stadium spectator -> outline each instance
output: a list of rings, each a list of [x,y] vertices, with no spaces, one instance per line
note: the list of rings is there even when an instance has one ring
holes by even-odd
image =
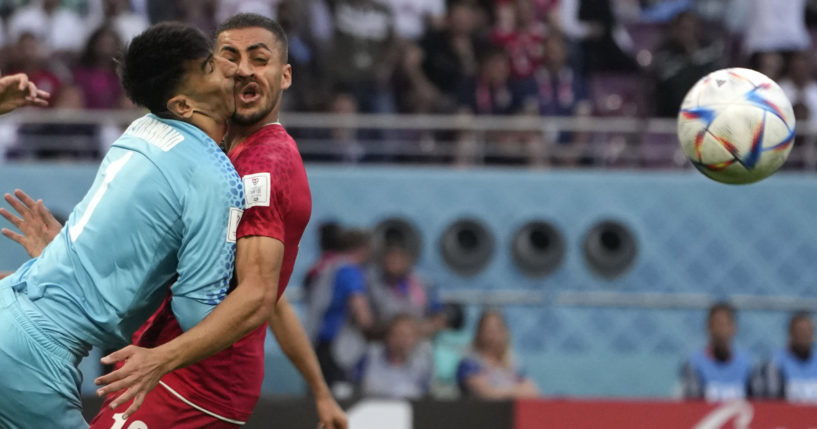
[[[788,65],[788,72],[784,78],[778,82],[793,105],[801,104],[807,108],[805,117],[802,115],[796,119],[803,119],[808,120],[812,119],[810,115],[817,111],[817,82],[814,78],[814,69],[810,51],[804,51],[793,54],[790,59]]]
[[[483,313],[479,319],[471,350],[460,362],[457,369],[457,382],[464,395],[485,399],[505,399],[529,397],[535,397],[539,395],[538,387],[524,372],[514,359],[510,346],[510,338],[507,325],[503,317],[498,311],[488,310]]]
[[[412,43],[407,43],[402,46],[403,51],[393,80],[398,110],[403,113],[432,113],[436,111],[446,111],[445,99],[441,97],[440,92],[424,73],[422,68],[425,57],[425,53],[419,45]]]
[[[708,401],[723,401],[744,398],[751,395],[751,364],[748,355],[743,351],[734,349],[732,342],[736,332],[735,309],[727,303],[717,303],[709,309],[707,324],[709,343],[705,348],[693,354],[687,362],[682,366],[681,379],[683,396],[688,399],[704,399]]]
[[[344,384],[351,381],[354,368],[366,351],[366,340],[362,333],[372,327],[372,313],[365,296],[366,286],[364,266],[369,257],[369,233],[358,229],[348,229],[341,234],[342,253],[333,264],[327,266],[319,277],[314,280],[307,305],[306,329],[315,346],[320,366],[328,385],[334,389],[341,389]]]
[[[426,395],[429,391],[434,371],[430,345],[427,341],[422,341],[417,322],[413,316],[406,314],[399,314],[390,321],[384,341],[370,346],[358,368],[362,395],[395,398],[418,398]]]
[[[751,58],[751,67],[757,67],[757,54],[765,52],[790,52],[807,50],[811,45],[811,40],[805,24],[805,12],[806,0],[791,0],[782,2],[775,0],[748,0],[744,1],[732,1],[733,13],[742,15],[737,30],[742,34],[743,52]]]
[[[507,54],[503,48],[492,46],[483,50],[480,54],[480,64],[477,76],[468,79],[460,85],[458,97],[460,105],[460,112],[484,115],[510,115],[528,111],[536,112],[537,98],[537,88],[523,80],[515,79],[511,76]],[[528,134],[504,131],[485,133],[484,138],[489,145],[484,153],[479,153],[480,147],[486,145],[476,145],[475,137],[470,133],[462,133],[457,146],[457,157],[459,162],[468,163],[482,155],[485,162],[506,164],[527,163],[531,148],[541,147],[541,145],[532,144]]]
[[[533,0],[514,0],[509,2],[502,2],[497,7],[497,22],[491,37],[491,42],[504,48],[510,60],[510,68],[514,77],[519,78],[531,77],[544,61],[545,51],[544,41],[549,35],[549,29],[543,21],[538,20],[534,12]]]
[[[579,63],[582,70],[589,73],[600,71],[615,71],[632,72],[638,69],[636,62],[631,56],[629,51],[632,47],[632,40],[622,24],[622,18],[630,19],[632,15],[637,15],[638,11],[632,1],[588,0],[561,0],[560,9],[563,32],[571,42],[576,44],[578,49],[577,54]]]
[[[568,62],[566,45],[563,37],[559,34],[553,34],[544,42],[545,50],[544,65],[537,70],[532,78],[524,83],[532,87],[528,92],[536,94],[532,109],[526,101],[524,109],[546,116],[589,116],[592,111],[592,104],[588,98],[586,82],[582,75]],[[553,159],[561,165],[574,165],[579,162],[584,162],[583,158],[587,148],[588,137],[586,133],[572,132],[556,132],[544,136],[545,140],[558,143]],[[548,151],[541,135],[534,134],[527,136],[528,153],[533,163],[544,163]]]
[[[8,30],[11,40],[19,40],[26,33],[32,33],[42,44],[43,50],[48,54],[59,52],[77,52],[81,49],[87,34],[81,18],[77,13],[60,5],[61,0],[32,0],[29,5],[16,10],[9,19],[9,26]]]
[[[90,109],[114,109],[120,107],[123,94],[117,72],[116,55],[122,50],[122,42],[117,32],[111,26],[102,26],[94,31],[89,38],[79,60],[79,64],[73,71],[73,82],[81,89],[85,108]]]
[[[585,116],[591,113],[592,106],[588,99],[585,79],[568,63],[567,48],[563,37],[555,33],[544,42],[545,49],[544,66],[539,68],[535,73],[534,78],[538,102],[538,113],[547,116],[570,116],[574,115]]]
[[[396,36],[403,40],[414,41],[418,40],[431,29],[436,30],[441,28],[444,24],[446,8],[446,0],[384,0],[384,3],[390,8],[394,21],[393,23]]]
[[[561,32],[561,27],[559,9],[561,0],[494,0],[496,11],[496,21],[499,21],[506,12],[502,10],[506,8],[519,10],[519,3],[526,3],[521,5],[521,10],[525,13],[529,13],[534,20],[542,23],[547,26],[549,31]]]
[[[278,5],[283,2],[280,0],[218,0],[215,15],[216,21],[222,22],[235,15],[241,13],[252,13],[278,20],[276,14]]]
[[[688,91],[699,79],[722,65],[724,46],[720,41],[710,42],[702,39],[698,30],[698,18],[692,11],[686,11],[678,14],[673,18],[664,41],[655,49],[652,73],[655,80],[653,99],[655,115],[662,117],[675,117],[684,97]]]
[[[318,225],[318,238],[320,253],[319,259],[308,269],[303,282],[303,285],[307,293],[307,300],[309,300],[310,289],[314,282],[333,261],[337,259],[341,250],[341,239],[342,227],[337,221],[327,221]]]
[[[411,315],[419,320],[420,332],[423,337],[431,337],[445,327],[446,321],[445,316],[442,312],[442,306],[428,283],[415,272],[413,258],[409,251],[401,244],[397,243],[387,244],[368,273],[367,295],[377,324],[377,330],[382,332],[391,319],[400,314],[406,314]]]
[[[791,317],[788,329],[789,337],[787,347],[777,352],[761,369],[762,385],[766,397],[777,399],[785,399],[790,402],[804,402],[813,403],[817,402],[817,355],[814,344],[814,324],[810,314],[803,312],[798,312]]]
[[[760,72],[776,82],[782,78],[785,66],[785,58],[782,53],[774,51],[770,51],[768,52],[762,52],[758,53],[752,57],[752,68]]]
[[[87,28],[97,28],[103,25],[110,25],[117,33],[120,40],[125,44],[142,32],[150,25],[147,16],[136,12],[132,10],[129,0],[89,0],[89,6],[90,10],[89,15],[86,19],[87,24]]]
[[[459,86],[458,96],[460,111],[475,114],[498,115],[507,115],[517,113],[521,110],[526,100],[535,100],[536,92],[529,87],[522,86],[521,82],[512,78],[507,54],[503,48],[491,46],[480,53],[479,67],[477,75],[462,82]]]
[[[442,97],[441,103],[454,111],[457,89],[462,82],[475,76],[477,72],[477,53],[481,51],[482,41],[476,35],[479,15],[474,6],[468,1],[460,0],[449,5],[444,30],[430,32],[419,43],[424,53],[422,65],[422,69],[428,80]]]
[[[390,113],[395,111],[395,104],[389,83],[397,61],[392,23],[393,17],[388,7],[375,0],[337,0],[331,3],[334,32],[332,49],[329,53],[331,68],[330,76],[334,87],[340,87],[354,95],[359,110],[364,113]]]
[[[34,33],[25,32],[21,34],[17,40],[16,48],[10,62],[8,68],[13,73],[25,73],[28,77],[29,81],[33,82],[38,88],[50,93],[54,99],[58,99],[61,87],[63,84],[63,80],[52,67],[61,65],[58,63],[53,63],[48,61],[49,56]]]
[[[207,34],[213,34],[218,26],[218,22],[216,19],[216,10],[221,0],[175,0],[180,4],[181,16],[181,21],[188,23],[198,28]]]

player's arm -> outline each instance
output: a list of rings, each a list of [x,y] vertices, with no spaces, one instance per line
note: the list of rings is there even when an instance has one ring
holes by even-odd
[[[282,350],[304,378],[315,398],[320,424],[323,429],[345,429],[347,425],[347,420],[343,411],[334,399],[322,375],[317,358],[306,333],[292,307],[284,295],[282,296],[269,317],[269,325]]]
[[[16,189],[13,196],[5,193],[4,198],[18,214],[15,215],[4,208],[0,208],[0,214],[21,232],[18,233],[6,228],[0,229],[1,233],[8,238],[20,244],[31,257],[38,257],[42,251],[53,239],[58,234],[62,227],[59,221],[46,209],[41,200],[34,200],[22,190]]]
[[[273,309],[277,295],[278,279],[283,258],[284,244],[275,239],[259,236],[250,236],[238,240],[236,256],[236,269],[238,277],[238,286],[199,323],[171,341],[152,349],[147,349],[130,345],[101,359],[103,364],[113,364],[125,360],[124,365],[119,369],[96,379],[95,384],[105,386],[97,390],[98,395],[103,396],[116,392],[125,391],[111,403],[112,409],[133,399],[133,404],[122,414],[125,419],[138,409],[147,394],[158,382],[162,376],[175,369],[189,365],[217,353],[265,322]]]
[[[34,83],[29,81],[27,75],[21,73],[12,75],[0,77],[0,114],[4,114],[24,106],[47,106],[50,95],[48,92],[38,89]]]

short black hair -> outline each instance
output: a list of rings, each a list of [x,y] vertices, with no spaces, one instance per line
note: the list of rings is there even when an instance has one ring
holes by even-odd
[[[710,322],[716,313],[721,312],[726,312],[730,318],[730,319],[734,320],[736,311],[734,307],[727,302],[722,301],[714,304],[709,308],[708,316],[707,321]]]
[[[212,55],[211,41],[201,32],[193,27],[179,22],[163,22],[152,26],[133,39],[127,47],[120,65],[120,76],[122,87],[129,98],[136,104],[147,108],[154,114],[161,115],[167,113],[166,102],[174,96],[186,72],[185,63],[192,60],[205,59]]]
[[[216,37],[223,32],[229,30],[251,28],[257,27],[265,29],[271,32],[278,43],[281,54],[281,62],[286,63],[288,59],[288,42],[286,34],[282,27],[274,20],[259,14],[249,13],[240,13],[229,18],[220,24],[217,28],[216,33]]]

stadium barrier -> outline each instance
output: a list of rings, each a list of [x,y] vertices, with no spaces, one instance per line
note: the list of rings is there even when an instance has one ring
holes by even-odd
[[[812,429],[817,427],[817,406],[789,404],[781,402],[753,402],[741,401],[721,403],[653,401],[647,400],[596,400],[536,399],[513,401],[447,400],[418,400],[414,401],[367,399],[342,401],[349,416],[351,429],[773,429]],[[309,398],[281,398],[263,397],[259,402],[244,429],[314,429],[317,419],[314,404]],[[99,407],[100,401],[94,397],[84,400],[86,416],[90,419]],[[127,423],[123,429],[129,429]]]
[[[357,114],[300,113],[289,112],[281,114],[281,121],[296,138],[301,152],[306,160],[321,161],[405,162],[435,164],[479,165],[485,163],[525,164],[537,167],[551,165],[591,165],[598,168],[636,167],[641,168],[684,169],[690,168],[677,143],[675,119],[632,117],[562,117],[516,116]],[[0,117],[0,154],[17,159],[34,159],[53,156],[56,151],[79,158],[97,158],[129,123],[145,112],[138,110],[114,111],[50,110],[24,110]],[[817,129],[812,122],[797,123],[798,139],[785,168],[813,171],[817,169]]]
[[[474,321],[484,306],[504,306],[518,357],[546,394],[562,396],[670,397],[676,393],[680,362],[705,343],[705,308],[717,299],[729,299],[739,310],[736,344],[750,353],[756,364],[786,343],[786,323],[792,311],[817,308],[817,269],[817,230],[812,213],[817,212],[817,178],[807,174],[780,174],[752,186],[733,187],[715,183],[694,172],[598,171],[537,171],[525,169],[480,169],[307,166],[313,197],[313,216],[303,238],[288,294],[296,305],[301,302],[298,282],[317,255],[317,225],[329,218],[347,226],[374,227],[388,219],[402,218],[416,227],[420,272],[436,284],[443,299],[466,304],[466,326],[447,347],[452,361],[467,347]],[[96,164],[13,164],[0,166],[0,192],[20,187],[62,214],[68,213],[92,182]],[[592,271],[582,245],[595,224],[612,219],[627,227],[638,245],[633,265],[612,279]],[[476,219],[494,237],[494,249],[485,267],[473,275],[460,274],[447,266],[441,254],[443,232],[460,219]],[[549,273],[534,276],[519,268],[513,254],[514,235],[524,226],[536,221],[548,222],[563,238],[565,252],[560,263]],[[304,393],[305,385],[272,340],[266,349],[271,375],[264,385],[265,394]],[[6,239],[0,240],[0,269],[14,269],[26,259],[22,248]],[[88,357],[84,390],[92,393],[97,361]],[[476,234],[465,232],[456,246],[474,244]],[[452,383],[455,361],[440,372],[445,380]],[[608,237],[605,241],[623,243],[622,238]]]

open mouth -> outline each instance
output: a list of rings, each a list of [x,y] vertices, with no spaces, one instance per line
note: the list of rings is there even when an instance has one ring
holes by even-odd
[[[244,104],[249,104],[254,102],[261,97],[261,93],[260,88],[258,84],[254,82],[250,82],[241,88],[238,94],[239,100]]]

